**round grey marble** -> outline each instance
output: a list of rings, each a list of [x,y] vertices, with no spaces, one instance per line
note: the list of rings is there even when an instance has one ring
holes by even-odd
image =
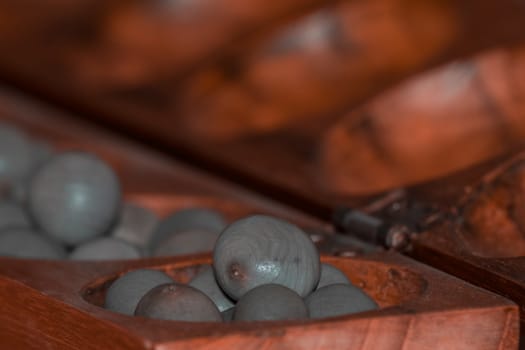
[[[94,238],[108,231],[115,220],[120,208],[121,196],[119,182],[113,170],[104,162],[95,156],[90,154],[79,152],[70,152],[55,156],[38,170],[31,182],[29,198],[29,205],[30,211],[38,226],[51,236],[67,244],[76,245]]]
[[[340,270],[330,264],[322,263],[321,266],[321,272],[319,282],[317,288],[318,289],[328,285],[335,284],[347,284],[351,285],[351,282],[345,274]]]
[[[117,238],[139,247],[143,251],[147,249],[148,243],[153,233],[159,222],[159,218],[153,211],[149,209],[134,203],[123,203],[118,221],[118,222],[111,231],[110,235],[115,238]]]
[[[222,317],[224,322],[229,322],[233,321],[233,317],[235,312],[235,307],[232,307],[228,309],[221,312]]]
[[[195,230],[200,230],[214,232],[218,234],[226,227],[226,223],[224,217],[218,212],[211,209],[201,208],[189,208],[176,211],[169,216],[163,219],[157,227],[150,240],[150,246],[152,250],[155,250],[162,241],[176,232]]]
[[[233,321],[260,321],[283,320],[295,320],[308,318],[308,310],[302,298],[294,291],[281,285],[273,284],[265,284],[252,289],[242,296],[236,305],[233,317]]]
[[[12,228],[18,228],[29,229],[33,226],[29,215],[23,207],[11,201],[0,201],[0,231]]]
[[[33,163],[33,145],[23,132],[8,124],[4,123],[0,123],[0,183],[9,184],[20,178],[26,178],[32,169]]]
[[[51,159],[55,155],[55,151],[53,147],[48,143],[41,141],[33,141],[33,165],[34,171]]]
[[[162,241],[153,252],[152,256],[176,256],[207,252],[211,252],[219,235],[217,232],[200,229],[194,229],[192,230],[174,232]]]
[[[145,269],[141,269],[128,272],[123,275],[113,282],[107,291],[105,301],[105,308],[112,311],[128,315],[133,315],[137,305],[142,297],[151,289],[159,285],[173,282],[172,278],[160,271]]]
[[[0,232],[0,256],[35,259],[64,259],[66,255],[65,248],[38,232],[27,229],[12,228]]]
[[[262,215],[254,215],[237,221],[230,225],[221,233],[214,250],[214,268],[216,277],[221,288],[231,297],[236,300],[251,289],[261,285],[271,283],[283,285],[293,290],[303,297],[309,294],[318,284],[320,273],[320,263],[319,254],[315,246],[306,234],[296,226],[282,220]]]
[[[10,199],[18,203],[25,205],[27,202],[29,196],[31,179],[35,172],[53,156],[54,152],[50,145],[40,142],[33,142],[33,159],[30,171],[26,176],[18,178],[12,181],[11,185],[8,191],[8,195]]]
[[[135,315],[151,318],[165,320],[172,320],[192,322],[222,322],[222,317],[212,300],[199,290],[189,286],[175,283],[159,285],[151,290],[143,296],[136,308]]]
[[[222,312],[232,308],[234,305],[233,301],[224,293],[218,284],[214,275],[213,267],[207,266],[190,281],[189,285],[201,291],[207,295],[215,304],[221,313]]]
[[[319,318],[332,317],[374,310],[378,307],[374,300],[360,289],[352,285],[344,284],[331,284],[317,290],[308,296],[305,300],[311,318]]]

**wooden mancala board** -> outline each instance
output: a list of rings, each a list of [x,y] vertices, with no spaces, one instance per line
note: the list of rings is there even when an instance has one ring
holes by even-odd
[[[269,21],[278,24],[318,6],[320,2],[290,2],[274,7],[254,0],[241,3],[227,0],[216,3],[227,10],[221,23],[206,21],[208,9],[174,9],[173,18],[149,2],[111,3],[107,6],[79,0],[66,7],[66,1],[54,0],[58,12],[36,6],[27,11],[9,4],[1,42],[0,72],[12,82],[95,119],[229,176],[325,219],[340,205],[359,206],[390,218],[384,211],[412,198],[403,194],[384,198],[375,194],[389,188],[420,182],[468,166],[451,141],[440,156],[414,160],[410,152],[434,141],[452,140],[426,124],[419,124],[426,137],[419,141],[406,127],[434,111],[451,117],[481,115],[486,131],[498,126],[497,118],[520,125],[514,116],[519,107],[509,87],[512,75],[504,68],[519,68],[520,49],[499,52],[444,70],[395,88],[355,111],[349,108],[407,76],[455,57],[504,43],[514,43],[523,39],[522,26],[525,8],[514,1],[439,1],[417,2],[401,0],[343,3],[326,9],[297,25],[321,34],[321,43],[287,29],[261,33],[260,24]],[[17,306],[35,298],[38,302],[25,309],[29,318],[17,308],[4,315],[14,326],[4,329],[7,335],[28,327],[45,344],[74,348],[95,341],[95,348],[114,335],[116,347],[264,347],[396,349],[517,348],[517,316],[515,307],[501,299],[397,254],[381,252],[349,259],[324,257],[343,269],[353,282],[360,284],[383,308],[376,312],[316,322],[241,325],[197,326],[125,318],[97,308],[109,280],[126,270],[145,265],[164,269],[184,281],[209,257],[100,264],[22,262],[9,260],[1,265],[8,295],[24,296]],[[522,252],[513,247],[517,232],[506,233],[491,242],[491,221],[481,216],[493,211],[466,207],[473,216],[469,226],[463,223],[463,213],[436,204],[438,218],[445,217],[413,241],[413,256],[522,302],[519,258],[508,258]],[[132,177],[127,167],[122,176],[130,199],[141,189],[140,201],[162,212],[175,207],[206,203],[231,214],[231,218],[245,215],[255,197],[254,210],[274,213],[299,224],[310,218],[289,215],[290,210],[245,193],[237,188],[205,185],[216,181],[205,175],[169,175],[165,182],[164,170]],[[471,142],[469,150],[478,151],[472,162],[512,151],[520,146],[508,126],[486,146]],[[197,38],[208,38],[182,54],[173,36],[196,43],[196,38],[186,34],[196,28],[204,28]],[[30,337],[4,336],[16,347],[42,347]],[[103,155],[116,147],[111,136],[94,136]],[[70,317],[76,332],[67,332],[62,321],[51,321],[48,314]],[[177,20],[178,10],[195,15],[192,25]],[[343,240],[332,234],[326,252],[334,252]],[[30,102],[11,96],[4,98],[23,109]],[[73,125],[53,127],[50,136],[74,129]],[[438,85],[424,94],[412,98],[413,89]],[[164,192],[176,180],[193,184],[174,187],[168,196]],[[465,133],[463,139],[487,142],[487,138]],[[449,86],[459,86],[448,105],[438,103],[451,98]],[[174,161],[163,158],[157,165],[169,169]],[[233,18],[241,18],[234,27],[222,26]],[[425,196],[417,198],[434,208],[434,202]],[[149,155],[128,162],[142,165]],[[160,178],[151,188],[143,179]],[[380,134],[395,135],[381,142]],[[126,142],[123,153],[133,148]],[[165,30],[173,35],[156,36]],[[251,33],[258,40],[246,40]],[[371,197],[379,200],[368,206]],[[486,23],[493,23],[488,34]],[[110,142],[106,148],[100,139]],[[512,241],[506,248],[500,243]]]
[[[181,282],[187,282],[203,265],[212,262],[208,254],[174,258],[159,258],[130,261],[90,262],[24,260],[0,258],[0,299],[3,305],[0,317],[0,343],[2,348],[21,349],[98,349],[110,347],[114,349],[246,348],[361,349],[517,349],[519,332],[517,306],[506,299],[395,253],[381,251],[371,252],[361,246],[346,245],[344,251],[354,253],[354,258],[323,255],[322,260],[340,268],[354,284],[364,289],[380,306],[380,310],[321,320],[216,324],[163,321],[124,316],[104,310],[101,305],[105,292],[112,280],[126,271],[146,267],[163,270]],[[126,198],[150,207],[160,215],[165,215],[174,209],[195,206],[210,207],[222,212],[231,220],[255,212],[268,213],[285,218],[306,228],[315,228],[317,232],[330,229],[327,224],[196,171],[138,146],[7,89],[3,88],[0,97],[0,119],[18,126],[33,136],[51,143],[59,149],[82,149],[94,152],[114,166],[122,180]],[[333,239],[338,235],[329,232],[321,234],[320,245],[323,251],[331,252],[345,241]]]

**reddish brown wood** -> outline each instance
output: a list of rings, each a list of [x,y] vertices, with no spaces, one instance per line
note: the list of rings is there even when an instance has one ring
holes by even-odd
[[[6,287],[0,289],[2,299],[9,298],[10,306],[2,316],[7,320],[13,317],[18,320],[17,334],[26,334],[32,345],[45,346],[61,349],[72,345],[83,349],[86,344],[102,347],[113,339],[112,348],[121,349],[149,348],[161,349],[190,348],[203,349],[228,347],[241,349],[265,347],[270,349],[286,347],[313,349],[329,348],[334,349],[362,348],[369,349],[517,349],[517,308],[503,298],[471,286],[459,280],[395,254],[381,254],[373,256],[349,259],[345,258],[324,257],[323,261],[331,263],[343,270],[354,283],[360,286],[380,304],[381,310],[329,319],[294,322],[284,322],[229,324],[191,323],[152,320],[115,314],[99,307],[108,284],[119,274],[127,270],[146,267],[162,269],[183,283],[196,273],[198,265],[211,263],[210,257],[205,255],[174,259],[160,259],[131,262],[97,263],[75,263],[43,262],[30,267],[20,261],[2,259],[0,274],[9,277],[1,280]],[[43,333],[59,327],[65,338],[50,336],[34,336],[35,323],[28,320],[40,320]],[[9,322],[0,324],[0,333],[11,329]],[[19,339],[13,344],[21,348],[29,342]],[[101,336],[111,333],[106,339]],[[71,321],[65,325],[64,319]]]
[[[0,5],[2,28],[0,43],[13,50],[29,50],[41,56],[47,63],[62,64],[64,69],[72,69],[77,79],[81,79],[84,85],[100,88],[102,80],[114,87],[136,86],[156,80],[183,74],[199,62],[205,62],[227,48],[231,49],[246,36],[255,35],[266,27],[279,26],[293,18],[330,2],[316,0],[300,1],[294,0],[281,3],[269,3],[258,0],[241,1],[229,0],[189,2],[185,1],[155,1],[135,0],[129,1],[113,0],[102,2],[83,0],[66,1],[60,0],[39,1],[27,0],[21,5],[19,1],[7,0]]]
[[[189,139],[194,133],[188,133],[188,142],[194,147],[243,173],[273,186],[331,208],[340,203],[359,205],[371,195],[390,189],[431,180],[511,152],[523,146],[522,95],[525,90],[521,85],[523,47],[512,50],[499,50],[487,53],[471,60],[461,61],[415,78],[390,90],[327,128],[322,127],[324,121],[297,124],[277,132],[242,137],[220,143],[220,147],[204,149],[201,143]],[[152,134],[165,139],[167,130],[151,125]],[[200,123],[205,126],[212,125],[219,133],[224,125],[220,123]],[[115,111],[126,107],[123,102]],[[462,152],[455,151],[461,146]],[[251,161],[256,155],[257,162]]]
[[[346,115],[344,119],[330,128],[323,137],[319,165],[321,174],[319,183],[327,190],[342,195],[376,193],[388,189],[420,183],[458,171],[524,147],[525,123],[523,117],[525,87],[522,83],[525,72],[523,61],[525,51],[522,47],[511,50],[498,50],[484,54],[475,59],[457,62],[414,78],[384,93],[362,107]]]
[[[46,62],[62,63],[72,67],[77,75],[98,85],[134,85],[137,79],[141,83],[163,80],[196,64],[239,53],[252,56],[258,47],[258,34],[272,33],[299,15],[335,4],[337,11],[351,13],[342,17],[345,26],[352,26],[354,33],[350,38],[343,35],[342,42],[360,50],[345,51],[344,46],[337,49],[328,69],[341,73],[351,73],[360,77],[362,72],[386,69],[388,75],[405,75],[455,55],[468,53],[503,43],[514,42],[523,38],[520,25],[525,13],[525,8],[512,1],[428,1],[424,3],[410,0],[355,2],[309,0],[272,4],[256,0],[243,1],[233,0],[188,2],[148,1],[141,0],[125,1],[114,0],[101,3],[84,0],[66,2],[62,0],[48,0],[44,2],[26,0],[22,6],[14,0],[2,3],[3,25],[5,29],[0,37],[1,41],[13,49],[29,50],[46,58]],[[365,79],[360,83],[388,81],[380,78],[385,72],[376,71],[373,75],[377,79]],[[324,87],[340,93],[333,85],[316,79]],[[330,47],[326,47],[320,54],[330,59]],[[307,71],[298,75],[305,80],[311,72]],[[495,25],[489,32],[486,27],[487,21]],[[362,68],[346,70],[354,64]],[[303,62],[313,67],[317,62]],[[274,83],[270,83],[274,89],[279,87]],[[369,57],[374,57],[375,62],[370,62]],[[49,48],[48,41],[55,45]],[[347,66],[344,59],[350,60]]]
[[[444,191],[449,194],[441,197],[439,201],[448,214],[415,238],[410,256],[479,286],[505,296],[519,304],[522,310],[525,303],[525,279],[523,273],[525,266],[525,238],[523,222],[524,203],[525,155],[523,152],[503,160],[482,175],[475,175],[463,183],[463,188],[453,185],[454,191]],[[425,186],[421,186],[415,193],[419,192],[418,196],[431,201],[425,194]],[[443,190],[448,184],[444,179],[439,185]],[[521,326],[525,328],[525,317],[521,316]],[[521,347],[525,346],[522,339]]]
[[[0,276],[0,299],[3,305],[0,317],[0,343],[3,349],[40,349],[44,347],[56,349],[98,349],[110,346],[115,349],[142,349],[146,347],[143,340],[125,331],[119,326],[96,318],[58,300],[42,294],[22,283]]]
[[[182,99],[182,110],[192,115],[184,121],[194,133],[223,141],[295,127],[305,121],[317,123],[321,118],[325,124],[344,111],[401,79],[440,63],[493,46],[505,44],[517,38],[518,27],[513,25],[513,18],[523,16],[523,8],[514,8],[513,4],[487,1],[481,3],[430,1],[424,2],[375,0],[364,2],[341,2],[316,13],[317,18],[300,21],[285,28],[240,59],[236,57],[228,62],[199,72],[196,79],[179,90],[188,100]],[[494,22],[504,12],[505,29],[496,29],[486,36],[482,34],[487,21]],[[291,39],[288,31],[297,29],[307,31],[316,30],[315,37],[304,32]],[[489,13],[493,16],[490,20],[486,17]]]
[[[332,208],[334,202],[359,203],[345,197],[356,188],[342,185],[317,171],[318,140],[322,138],[325,129],[347,109],[409,75],[455,58],[500,44],[513,43],[522,40],[521,24],[525,15],[525,8],[515,0],[495,1],[428,1],[423,3],[414,0],[346,2],[325,10],[326,16],[335,21],[335,30],[329,30],[321,45],[309,43],[283,49],[274,43],[286,33],[274,30],[296,14],[321,4],[315,1],[270,5],[258,1],[242,2],[225,0],[217,4],[228,5],[214,12],[214,20],[208,20],[207,6],[187,17],[192,33],[187,32],[178,15],[160,13],[152,2],[116,3],[87,11],[90,15],[80,21],[71,21],[76,32],[89,34],[57,39],[56,33],[42,30],[36,44],[29,28],[26,37],[13,37],[14,30],[6,32],[5,53],[0,58],[0,65],[6,73],[26,87],[32,87],[47,96],[65,101],[75,108],[88,110],[92,116],[174,149],[180,149],[199,158],[198,162],[222,166],[225,173],[248,179],[258,187],[295,196],[295,204],[308,202],[318,210]],[[201,62],[199,55],[211,57],[206,64],[183,80],[175,79],[170,72],[187,72],[188,64],[179,62]],[[344,197],[327,193],[325,182],[333,182],[346,193]],[[243,40],[258,31],[268,34],[264,40]],[[174,38],[191,40],[198,48],[175,44]],[[327,161],[329,168],[336,167],[339,159]],[[208,39],[214,35],[222,37],[212,45]],[[217,25],[232,20],[232,27]],[[377,192],[388,185],[368,189]],[[309,174],[305,181],[296,174]],[[43,12],[40,27],[47,22]],[[46,49],[49,40],[56,44]],[[263,29],[262,23],[273,18]],[[33,64],[36,56],[40,65]],[[47,34],[48,40],[39,40]]]

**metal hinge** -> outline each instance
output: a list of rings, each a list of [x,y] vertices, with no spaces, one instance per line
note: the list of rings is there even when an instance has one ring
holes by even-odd
[[[378,246],[382,246],[386,249],[400,251],[408,251],[411,247],[411,243],[420,233],[424,231],[447,215],[442,209],[415,202],[411,202],[404,198],[397,201],[392,202],[373,213],[366,213],[366,212],[345,207],[341,207],[336,209],[333,216],[333,222],[338,231],[343,234],[351,236],[366,243]]]

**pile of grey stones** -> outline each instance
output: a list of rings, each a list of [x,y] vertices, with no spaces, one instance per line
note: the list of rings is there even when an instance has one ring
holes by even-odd
[[[214,210],[202,208],[188,208],[175,211],[162,220],[152,210],[135,203],[123,201],[118,177],[111,167],[96,155],[81,151],[57,152],[48,144],[32,139],[21,130],[3,122],[0,126],[0,256],[15,258],[38,259],[109,260],[134,259],[151,256],[175,256],[212,250],[218,236],[227,224],[224,217]]]
[[[313,319],[340,316],[377,309],[377,303],[362,290],[353,284],[344,273],[333,265],[321,263],[317,249],[308,236],[298,227],[280,219],[262,215],[254,215],[235,221],[224,229],[217,240],[213,252],[213,265],[203,265],[197,274],[186,284],[177,282],[165,271],[150,269],[142,269],[126,272],[113,281],[106,292],[104,308],[123,314],[165,320],[193,322],[274,321]]]

